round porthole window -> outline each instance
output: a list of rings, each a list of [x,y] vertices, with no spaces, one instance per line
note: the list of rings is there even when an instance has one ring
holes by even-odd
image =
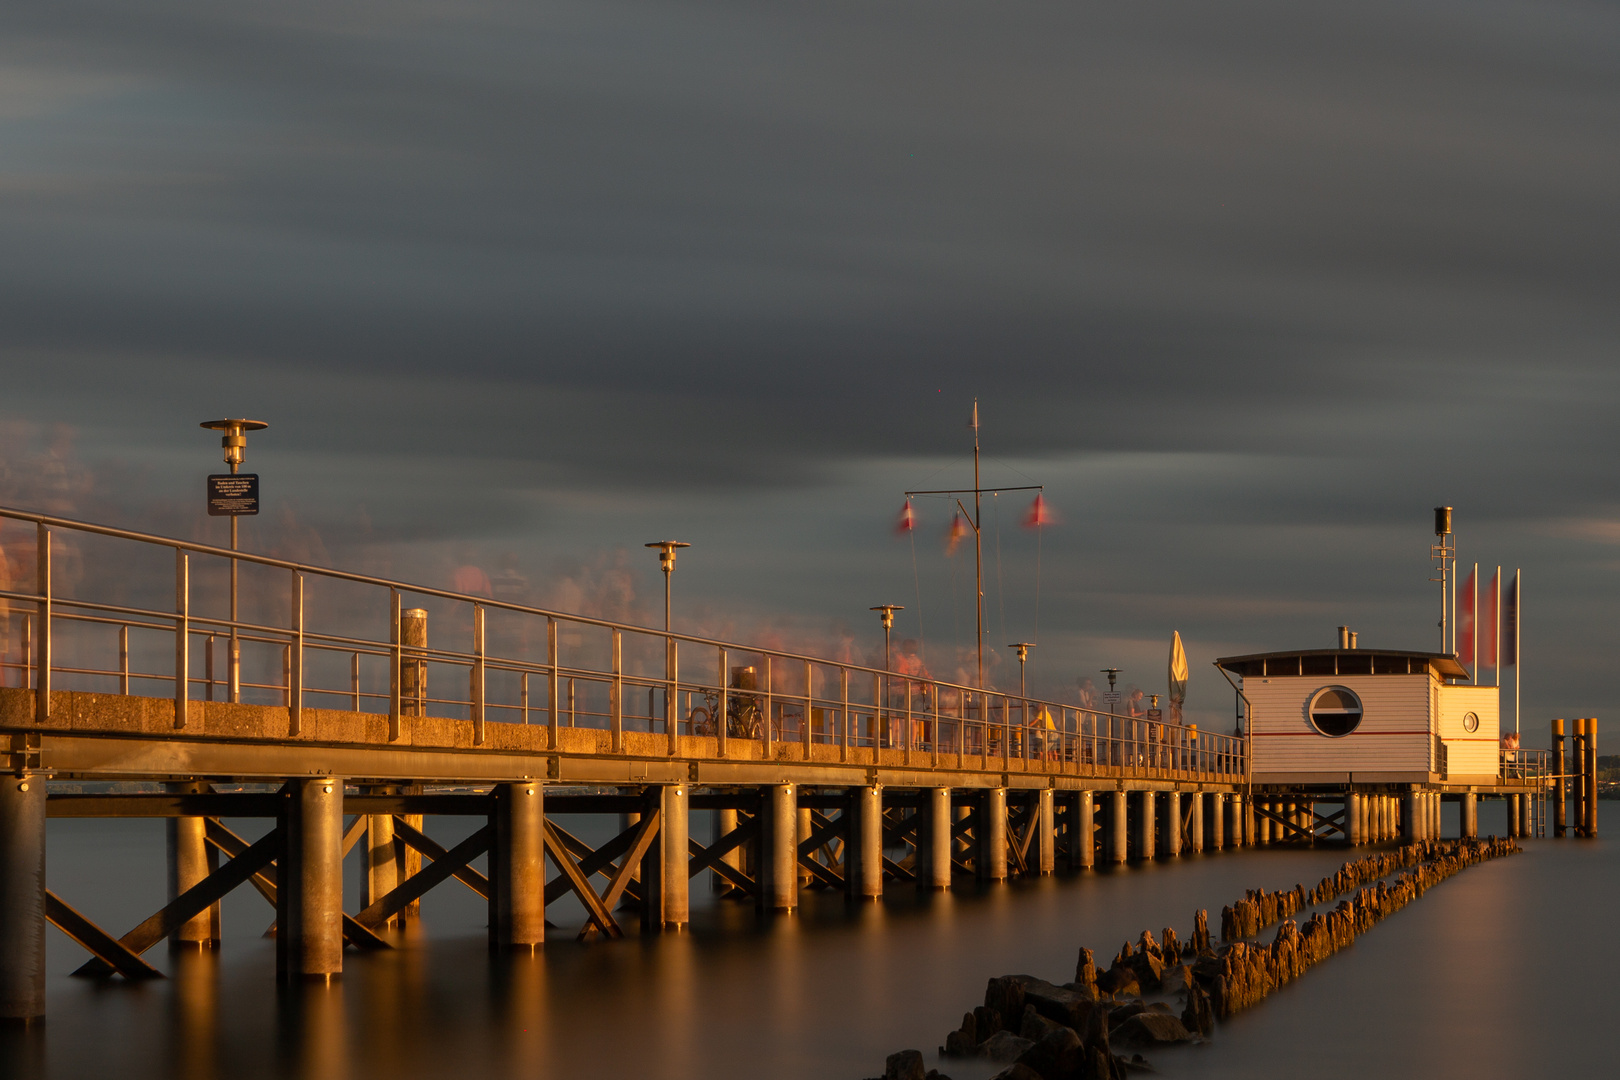
[[[1317,691],[1309,702],[1308,715],[1311,723],[1319,733],[1331,737],[1343,737],[1353,732],[1360,724],[1363,714],[1362,704],[1358,696],[1347,687],[1331,686]]]
[[[1463,718],[1463,726],[1466,732],[1471,734],[1478,731],[1480,721],[1477,713],[1470,711]]]

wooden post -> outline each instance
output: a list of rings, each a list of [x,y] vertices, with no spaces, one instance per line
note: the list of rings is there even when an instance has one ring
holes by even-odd
[[[0,776],[0,1023],[30,1025],[43,1022],[46,1009],[46,792],[44,775],[7,773]]]
[[[338,777],[290,780],[283,790],[283,810],[278,823],[282,831],[278,868],[276,956],[278,977],[284,981],[314,980],[327,981],[341,974],[344,943],[343,931],[342,818],[343,782]]]
[[[951,789],[947,787],[923,788],[920,827],[922,831],[918,838],[918,855],[919,871],[916,877],[918,888],[922,891],[948,890],[951,886],[952,854],[951,840],[953,820],[951,812]],[[850,862],[846,857],[846,880]]]
[[[1550,764],[1553,781],[1552,801],[1553,805],[1553,837],[1558,838],[1566,837],[1568,785],[1566,780],[1565,719],[1560,718],[1551,720],[1551,751]]]
[[[218,867],[218,852],[206,840],[206,818],[188,817],[164,818],[166,858],[167,898],[171,903],[182,893],[201,882]],[[220,906],[217,902],[182,924],[169,938],[171,950],[188,947],[202,949],[217,948],[221,939]],[[211,788],[204,782],[187,781],[165,783],[165,791],[178,794],[205,794]]]
[[[1586,720],[1585,761],[1586,791],[1586,811],[1585,834],[1588,838],[1596,838],[1598,831],[1598,811],[1597,718],[1593,717]]]
[[[491,950],[532,952],[545,942],[545,872],[543,787],[532,781],[498,783],[493,789],[494,809],[489,819],[493,835],[489,856],[489,939]]]
[[[977,845],[975,863],[978,878],[982,881],[998,882],[1007,879],[1007,815],[1006,788],[994,787],[981,791],[975,830]]]

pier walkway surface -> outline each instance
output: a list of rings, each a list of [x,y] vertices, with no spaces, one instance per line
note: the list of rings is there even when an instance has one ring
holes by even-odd
[[[571,892],[587,911],[581,935],[622,936],[627,911],[646,933],[680,928],[690,920],[690,881],[707,870],[714,884],[769,911],[792,911],[806,886],[873,900],[894,880],[926,889],[1202,850],[1333,836],[1355,843],[1434,834],[1441,790],[1342,794],[1338,814],[1317,814],[1314,796],[1254,790],[1241,737],[739,643],[715,641],[0,507],[0,541],[34,556],[0,592],[4,630],[0,725],[9,756],[0,808],[0,1019],[27,1021],[44,1016],[44,926],[53,923],[93,954],[82,975],[158,976],[141,955],[162,940],[205,948],[219,943],[219,898],[247,883],[275,905],[278,975],[326,980],[341,972],[344,948],[389,949],[388,931],[413,916],[423,893],[453,877],[488,900],[491,948],[533,950],[546,939],[546,905]],[[45,820],[49,817],[164,817],[170,903],[121,938],[98,926],[45,886]],[[617,814],[616,835],[594,848],[559,826],[557,814]],[[427,814],[473,816],[485,824],[448,851],[422,831]],[[341,864],[355,848],[364,868],[358,909],[345,911]],[[251,844],[227,829],[223,818],[274,818],[275,828]],[[706,844],[688,834],[691,809],[715,811]]]

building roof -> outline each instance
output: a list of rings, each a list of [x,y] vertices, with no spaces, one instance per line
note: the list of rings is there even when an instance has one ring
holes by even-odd
[[[1469,673],[1454,654],[1358,648],[1353,649],[1285,650],[1216,659],[1216,665],[1242,677],[1275,676],[1310,676],[1431,673],[1442,678],[1467,678]]]

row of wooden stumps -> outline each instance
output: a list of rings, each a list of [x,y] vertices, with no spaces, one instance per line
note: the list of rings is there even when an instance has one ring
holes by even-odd
[[[1550,770],[1553,777],[1553,836],[1561,838],[1571,835],[1586,838],[1597,837],[1598,764],[1596,718],[1577,718],[1566,748],[1565,720],[1561,718],[1551,722],[1551,757]],[[1569,813],[1573,795],[1573,816]]]
[[[990,978],[982,1005],[965,1014],[939,1051],[942,1058],[977,1058],[1007,1064],[994,1080],[1124,1080],[1127,1072],[1149,1067],[1139,1054],[1128,1060],[1114,1050],[1189,1042],[1212,1035],[1215,1021],[1249,1007],[1329,957],[1436,884],[1470,866],[1520,850],[1511,840],[1491,838],[1484,840],[1426,841],[1349,862],[1311,890],[1255,891],[1222,912],[1222,943],[1213,942],[1205,910],[1196,913],[1191,938],[1183,944],[1173,929],[1165,928],[1159,940],[1145,930],[1135,945],[1127,941],[1107,971],[1099,971],[1091,950],[1080,948],[1074,981],[1058,985],[1025,974]],[[927,1068],[922,1052],[908,1049],[888,1057],[883,1080],[949,1080]],[[1301,927],[1291,916],[1352,892],[1331,911],[1318,911]],[[1248,940],[1279,921],[1276,937],[1268,946]],[[1185,1002],[1179,1015],[1162,999],[1169,997]]]

